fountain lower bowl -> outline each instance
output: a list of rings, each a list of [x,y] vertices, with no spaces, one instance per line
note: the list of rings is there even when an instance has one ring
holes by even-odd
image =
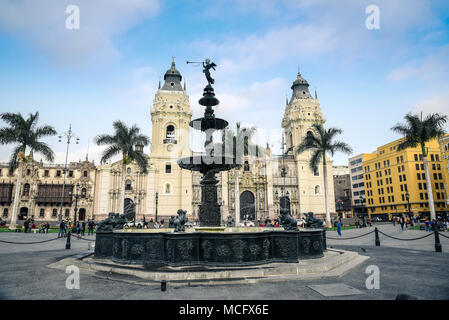
[[[220,156],[222,157],[208,157],[204,155],[198,155],[179,159],[177,163],[182,169],[186,169],[192,171],[198,171],[206,173],[206,172],[213,171],[217,172],[222,171],[228,171],[240,165],[236,163],[236,159],[232,157]]]
[[[127,264],[179,266],[201,265],[208,266],[241,266],[266,264],[276,262],[295,263],[302,259],[322,258],[326,247],[325,229],[304,229],[297,231],[285,231],[278,228],[226,228],[218,232],[209,227],[204,230],[190,228],[183,232],[174,233],[172,229],[154,229],[124,230],[109,232],[100,232],[96,234],[95,258],[110,259],[115,262]]]

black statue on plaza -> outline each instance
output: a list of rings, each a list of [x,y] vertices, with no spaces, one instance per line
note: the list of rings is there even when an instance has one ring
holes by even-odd
[[[97,232],[110,232],[114,230],[118,230],[123,229],[123,228],[127,221],[125,215],[117,213],[111,212],[110,212],[107,218],[98,222],[97,225]]]
[[[296,219],[295,219],[291,216],[290,211],[286,208],[281,208],[280,211],[280,219],[279,221],[281,226],[287,231],[297,231],[299,230],[298,227]]]
[[[230,214],[227,218],[226,226],[229,227],[233,227],[235,222],[234,221],[234,220]]]
[[[131,202],[124,207],[124,214],[110,212],[107,218],[97,223],[97,231],[104,232],[109,232],[115,230],[122,230],[127,222],[135,221],[136,211],[136,207],[135,203]]]
[[[175,217],[173,216],[171,216],[169,220],[169,228],[174,228],[174,223]]]
[[[186,216],[187,211],[185,211],[181,209],[180,208],[177,212],[178,215],[179,216],[174,219],[173,224],[175,229],[174,232],[184,232],[185,230],[185,224],[188,220]]]
[[[212,62],[211,63],[209,59],[206,59],[204,63],[203,61],[203,71],[205,74],[207,80],[209,84],[209,85],[214,84],[215,80],[211,77],[210,70],[210,69],[217,70],[214,68],[216,65],[216,64]]]
[[[313,216],[313,212],[308,212],[308,213],[306,217],[306,228],[322,228],[323,226],[323,224],[322,220]]]
[[[203,62],[197,62],[187,61],[187,64],[202,64],[203,68],[203,72],[205,75],[206,79],[208,82],[208,86],[211,87],[211,85],[215,83],[215,81],[211,76],[210,69],[216,70],[215,67],[218,66],[214,63],[209,60],[211,59],[205,59],[205,61]]]
[[[215,70],[216,65],[207,58],[204,62],[191,62],[187,61],[187,63],[202,64],[204,69],[203,69],[208,85],[204,88],[203,97],[199,100],[199,104],[206,107],[203,118],[196,119],[190,122],[191,127],[206,133],[206,137],[204,147],[205,153],[191,157],[183,158],[178,160],[178,164],[182,169],[186,169],[192,171],[199,171],[203,176],[201,180],[201,203],[199,207],[199,222],[201,227],[219,227],[221,223],[220,204],[218,203],[217,190],[218,179],[214,176],[221,171],[227,171],[238,166],[234,157],[214,154],[213,134],[218,130],[224,130],[228,125],[228,121],[215,117],[213,107],[218,105],[219,101],[215,96],[213,85],[215,81],[210,74],[210,69]]]

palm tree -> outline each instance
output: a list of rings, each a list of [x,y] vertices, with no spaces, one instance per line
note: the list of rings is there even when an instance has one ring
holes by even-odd
[[[241,127],[241,123],[237,121],[235,133],[232,129],[225,129],[222,134],[222,142],[223,154],[228,156],[230,155],[236,159],[236,163],[240,165],[234,168],[234,182],[235,188],[234,192],[235,196],[234,198],[235,208],[235,223],[237,227],[240,222],[240,213],[239,180],[239,171],[243,162],[244,155],[251,154],[255,154],[258,147],[251,143],[251,140],[254,136],[256,132],[256,127]],[[230,146],[232,146],[232,151],[230,150]]]
[[[114,135],[102,134],[94,138],[97,145],[109,145],[104,151],[101,158],[101,163],[104,163],[117,155],[122,155],[122,161],[121,189],[120,200],[120,213],[124,214],[125,181],[126,169],[126,165],[134,161],[136,161],[142,172],[146,174],[148,165],[147,160],[143,154],[136,151],[134,146],[139,145],[147,146],[150,142],[149,138],[147,136],[140,134],[140,129],[135,125],[129,128],[124,123],[117,119],[113,124],[115,131]]]
[[[436,113],[428,115],[423,121],[422,118],[422,112],[420,116],[409,113],[405,116],[406,124],[398,124],[391,128],[392,130],[405,136],[404,141],[398,146],[397,151],[409,148],[420,146],[424,165],[429,203],[430,213],[431,219],[436,219],[431,182],[429,173],[427,157],[429,149],[424,146],[428,141],[439,137],[445,134],[443,127],[447,120],[447,116]]]
[[[312,157],[310,158],[309,165],[314,173],[318,168],[319,163],[322,161],[323,167],[324,188],[325,194],[326,225],[331,228],[331,221],[329,209],[328,189],[327,168],[326,154],[333,156],[335,152],[340,151],[349,154],[353,152],[349,145],[341,141],[333,141],[336,135],[341,134],[343,131],[337,128],[330,128],[326,130],[321,123],[315,123],[312,125],[313,131],[309,131],[297,148],[297,155],[307,150],[312,151]]]
[[[13,150],[11,155],[9,164],[12,171],[18,167],[19,169],[16,186],[13,205],[11,221],[9,227],[11,229],[15,229],[16,223],[23,172],[23,163],[32,161],[32,155],[25,156],[27,147],[33,152],[41,153],[47,161],[52,162],[54,159],[54,153],[46,143],[39,141],[43,137],[56,135],[57,133],[53,127],[46,125],[41,127],[37,127],[39,112],[32,114],[31,112],[26,120],[20,113],[4,113],[0,114],[0,118],[10,126],[0,128],[0,144],[18,144]]]

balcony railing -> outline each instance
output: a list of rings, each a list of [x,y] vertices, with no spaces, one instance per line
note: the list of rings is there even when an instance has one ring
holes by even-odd
[[[173,138],[166,138],[168,139],[164,139],[163,142],[165,144],[171,143],[173,144],[177,144],[177,140]]]

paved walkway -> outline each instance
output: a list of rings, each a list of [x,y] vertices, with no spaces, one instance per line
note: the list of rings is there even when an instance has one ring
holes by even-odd
[[[449,279],[447,272],[448,253],[437,253],[432,250],[432,241],[428,238],[414,242],[407,242],[407,247],[381,238],[381,247],[374,247],[374,237],[357,241],[351,245],[341,244],[350,240],[329,240],[330,245],[336,248],[356,251],[371,258],[342,277],[326,279],[312,280],[260,282],[248,284],[193,285],[175,286],[168,283],[167,292],[161,292],[159,284],[150,283],[132,278],[81,270],[80,290],[68,290],[65,285],[68,275],[63,271],[47,268],[46,266],[67,257],[87,251],[88,242],[84,240],[72,239],[72,250],[65,250],[65,238],[40,244],[28,245],[15,245],[0,243],[0,299],[180,299],[184,300],[195,299],[203,300],[216,299],[220,300],[239,299],[350,299],[394,299],[398,293],[403,292],[413,295],[421,299],[449,299]],[[15,241],[35,241],[55,238],[55,234],[25,234],[1,233],[0,240]],[[368,265],[376,265],[380,271],[380,290],[367,290],[365,283],[368,276],[365,272]],[[386,225],[379,228],[385,232],[396,236],[405,237],[426,234],[419,231],[402,231]],[[342,296],[332,295],[334,285],[348,286],[360,294]],[[343,236],[347,236],[364,233],[373,229],[363,229],[344,231]],[[330,296],[324,296],[311,287],[322,284]],[[443,250],[449,248],[449,241],[442,240]],[[334,236],[333,232],[329,232],[329,236]]]
[[[400,225],[393,226],[392,224],[376,224],[371,227],[355,229],[342,230],[342,237],[338,240],[327,239],[328,246],[341,245],[348,245],[364,247],[365,246],[375,246],[375,234],[373,233],[360,238],[349,240],[342,240],[345,238],[355,237],[361,235],[366,234],[371,231],[376,227],[385,234],[402,239],[412,239],[430,235],[424,239],[409,241],[402,241],[389,238],[385,235],[379,234],[380,243],[381,247],[388,247],[410,249],[428,251],[435,251],[435,239],[433,232],[429,232],[417,230],[401,229]],[[443,252],[449,252],[449,239],[442,236],[443,235],[449,237],[449,232],[441,232],[440,241]],[[328,237],[335,238],[339,237],[336,231],[330,231],[326,233]]]

